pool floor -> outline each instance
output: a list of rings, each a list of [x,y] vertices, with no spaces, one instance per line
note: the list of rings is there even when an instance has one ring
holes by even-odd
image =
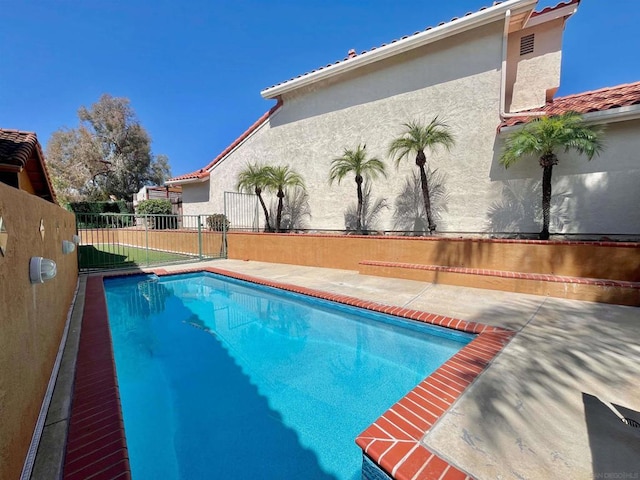
[[[361,476],[361,453],[354,440],[357,435],[422,380],[472,340],[475,336],[425,324],[419,324],[387,315],[237,281],[206,273],[157,277],[142,276],[104,280],[132,473],[138,478],[204,478],[213,471],[225,478],[253,478],[264,471],[287,478],[332,478],[350,480]],[[244,462],[247,452],[251,452],[253,462]]]

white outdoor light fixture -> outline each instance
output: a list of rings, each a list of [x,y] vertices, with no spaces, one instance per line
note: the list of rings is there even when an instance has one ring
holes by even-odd
[[[81,240],[79,235],[75,234],[72,238],[73,243],[77,244],[76,245],[80,244],[80,240]]]
[[[32,257],[30,261],[29,271],[30,275],[30,280],[32,284],[43,283],[48,280],[52,279],[56,276],[57,270],[56,264],[53,260],[40,257]]]
[[[76,245],[73,241],[63,240],[62,243],[62,251],[65,255],[66,254],[72,253],[75,249]]]

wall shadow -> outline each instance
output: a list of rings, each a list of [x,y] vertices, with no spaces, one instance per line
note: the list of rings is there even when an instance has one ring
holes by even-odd
[[[497,71],[500,67],[500,27],[496,24],[491,24],[404,53],[357,69],[302,89],[291,98],[285,97],[285,104],[279,113],[269,120],[272,128],[321,115],[439,85],[491,71]],[[435,102],[441,98],[441,92],[433,92]],[[363,77],[368,80],[365,86],[362,81]],[[485,52],[497,52],[490,56]],[[304,96],[304,101],[297,101]],[[425,99],[426,105],[430,101]]]

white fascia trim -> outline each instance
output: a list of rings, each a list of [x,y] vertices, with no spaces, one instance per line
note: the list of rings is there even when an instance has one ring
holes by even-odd
[[[635,120],[640,119],[640,105],[632,105],[612,109],[582,114],[582,118],[586,124],[598,125],[618,122]],[[527,124],[518,124],[501,128],[499,132],[502,136],[521,129]]]
[[[631,105],[594,112],[590,112],[582,115],[584,122],[590,124],[603,124],[634,120],[640,119],[640,105]]]
[[[209,180],[208,175],[207,177],[201,178],[196,178],[177,180],[170,180],[164,181],[165,185],[181,185],[186,184],[199,183],[204,182]]]
[[[566,6],[531,18],[529,19],[524,26],[524,28],[528,28],[548,22],[559,18],[568,17],[576,13],[578,9],[578,4]]]
[[[272,99],[291,91],[321,80],[356,69],[361,67],[440,40],[496,21],[502,20],[509,9],[514,13],[531,9],[536,5],[538,0],[509,0],[486,9],[444,24],[431,29],[365,53],[348,60],[330,66],[303,76],[266,89],[261,92],[263,98]]]

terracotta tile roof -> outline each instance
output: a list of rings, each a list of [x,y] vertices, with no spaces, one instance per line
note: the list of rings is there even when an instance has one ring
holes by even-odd
[[[526,111],[528,112],[544,112],[548,115],[557,115],[571,111],[583,114],[593,112],[603,111],[626,106],[636,105],[640,105],[640,81],[635,83],[625,84],[566,96],[553,99],[543,107]],[[524,116],[510,118],[501,123],[500,128],[525,123],[536,117],[531,117]]]
[[[269,119],[282,105],[282,101],[279,99],[275,106],[265,113],[244,132],[237,138],[217,156],[206,166],[194,172],[189,173],[169,179],[167,182],[178,182],[186,180],[203,179],[209,177],[209,170],[227,155],[243,141]]]
[[[398,39],[394,39],[379,46],[374,46],[367,50],[363,50],[359,55],[354,49],[349,50],[347,56],[341,60],[336,61],[284,81],[267,88],[267,90],[284,84],[296,79],[301,78],[324,69],[340,63],[346,62],[361,55],[374,51],[378,48],[384,47],[389,44],[393,44],[419,34],[435,28],[434,26],[428,26],[422,31],[417,31],[409,35],[405,35]],[[579,4],[581,0],[571,0],[569,1],[560,3],[552,7],[547,7],[538,12],[533,11],[531,17],[540,15],[575,4]],[[461,17],[454,17],[448,22],[441,22],[437,25],[438,27],[456,21],[460,19],[485,10],[491,7],[485,6],[474,12],[467,12]],[[495,6],[504,2],[496,1],[491,6]]]
[[[35,133],[10,129],[0,129],[0,165],[4,165],[10,167],[14,167],[18,170],[25,169],[29,179],[37,195],[49,201],[55,203],[56,199],[50,178],[45,164],[43,151]]]
[[[562,2],[554,6],[545,7],[544,9],[540,11],[536,11],[532,12],[531,16],[532,18],[540,15],[552,12],[552,11],[560,9],[569,6],[573,5],[577,5],[579,4],[581,0],[571,0],[566,2]]]

